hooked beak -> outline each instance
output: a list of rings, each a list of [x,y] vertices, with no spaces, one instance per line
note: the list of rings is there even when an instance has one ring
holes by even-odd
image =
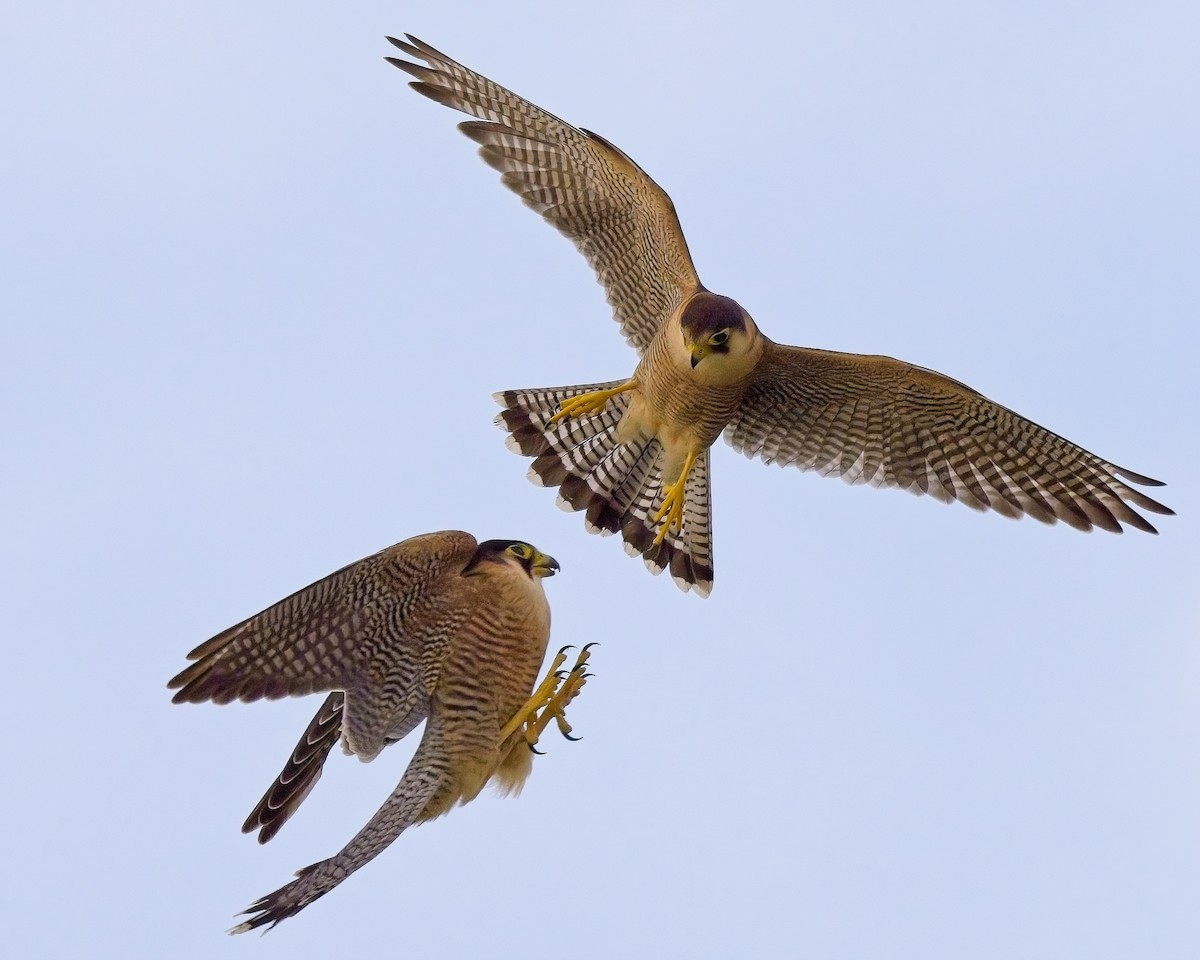
[[[531,562],[530,568],[533,575],[537,577],[549,577],[560,571],[560,566],[557,560],[550,556],[537,550]]]
[[[689,344],[690,362],[691,368],[694,370],[701,360],[708,356],[712,349],[707,344],[701,343]]]

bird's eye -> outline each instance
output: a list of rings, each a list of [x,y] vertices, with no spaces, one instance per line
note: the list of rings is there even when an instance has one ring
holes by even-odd
[[[513,544],[509,549],[512,554],[519,559],[527,559],[531,557],[531,550],[528,545],[521,543]]]
[[[727,342],[729,335],[727,330],[720,330],[712,335],[710,338],[710,343],[716,346],[724,345]]]

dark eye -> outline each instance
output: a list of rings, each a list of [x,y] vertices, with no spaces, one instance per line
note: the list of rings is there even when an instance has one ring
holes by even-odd
[[[530,549],[524,544],[514,544],[509,549],[512,554],[519,559],[528,559],[530,555]]]
[[[729,335],[727,330],[722,330],[713,334],[710,338],[710,343],[717,346],[725,344],[727,342]]]

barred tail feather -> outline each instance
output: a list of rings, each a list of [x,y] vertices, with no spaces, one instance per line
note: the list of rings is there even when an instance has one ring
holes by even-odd
[[[560,488],[558,502],[565,510],[583,511],[588,532],[606,535],[621,533],[628,554],[642,556],[648,569],[656,575],[667,569],[681,590],[693,589],[701,596],[709,595],[713,578],[709,492],[708,450],[695,463],[686,483],[683,525],[655,545],[657,526],[652,520],[662,502],[664,484],[660,468],[660,444],[655,438],[637,438],[624,443],[618,441],[615,434],[630,401],[630,393],[617,394],[596,414],[549,423],[564,400],[584,393],[614,388],[625,381],[607,383],[504,391],[493,396],[503,409],[495,422],[509,434],[507,445],[516,452],[534,459],[529,472],[530,480],[541,486]]]

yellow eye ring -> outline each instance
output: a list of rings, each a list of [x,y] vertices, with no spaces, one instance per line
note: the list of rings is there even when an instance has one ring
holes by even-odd
[[[729,336],[728,331],[722,330],[715,333],[709,338],[709,342],[713,345],[718,346],[727,342]]]

